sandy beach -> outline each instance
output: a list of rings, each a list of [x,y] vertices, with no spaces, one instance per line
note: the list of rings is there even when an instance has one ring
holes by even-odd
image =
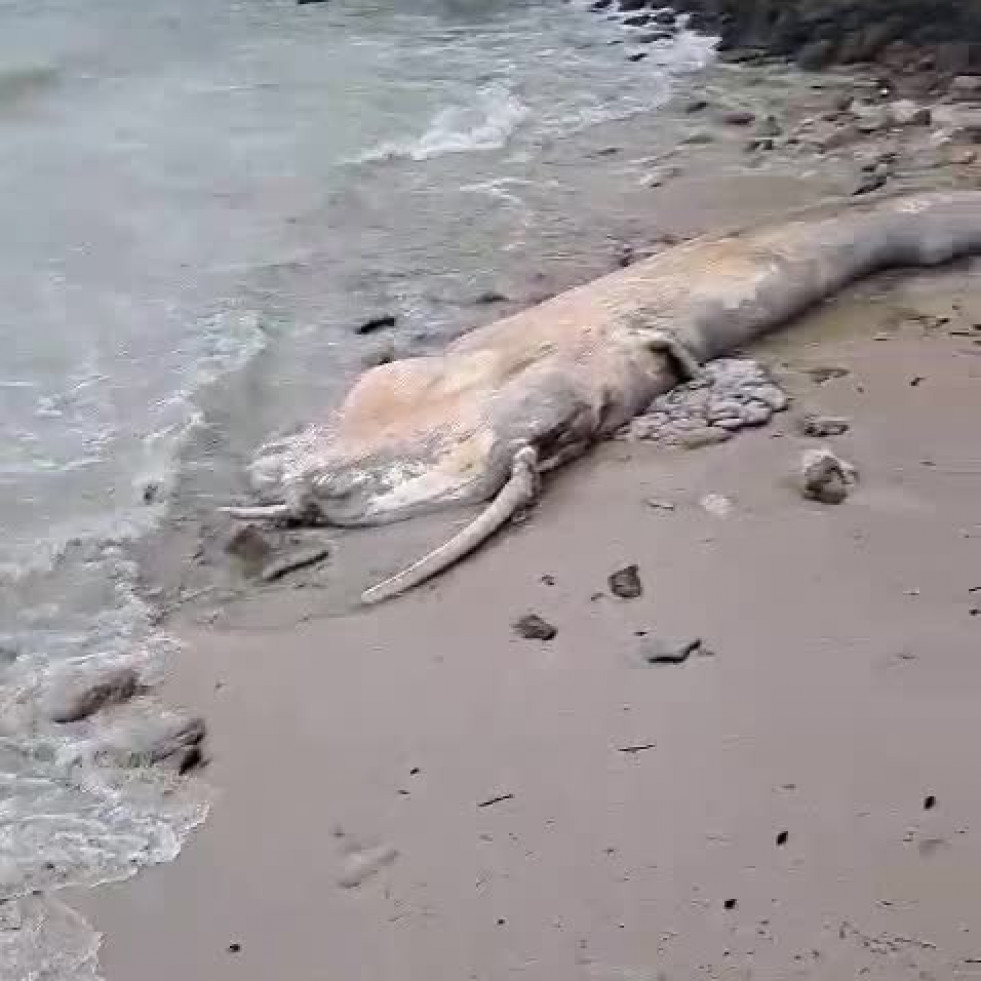
[[[220,627],[183,629],[192,654],[176,663],[170,693],[209,719],[213,760],[206,777],[221,790],[211,820],[175,863],[102,891],[85,905],[106,936],[102,963],[109,979],[324,977],[620,978],[971,977],[980,956],[977,815],[981,797],[973,772],[979,617],[977,490],[981,469],[973,412],[981,377],[981,348],[968,337],[981,310],[978,279],[958,269],[861,287],[760,351],[795,396],[794,409],[774,425],[721,446],[686,452],[616,442],[556,480],[528,521],[434,585],[369,613],[306,620],[291,588],[251,597],[244,629],[229,612]],[[833,446],[861,469],[858,491],[839,508],[802,501],[785,478],[807,440],[795,435],[794,416],[814,409],[847,415],[854,424]],[[644,664],[641,631],[675,640],[698,636],[712,653],[675,666]],[[354,888],[341,886],[348,848],[397,849],[397,856]],[[630,562],[639,565],[644,595],[631,601],[610,596],[606,577]],[[559,629],[549,643],[516,638],[511,621],[533,610]],[[711,493],[732,502],[727,516],[710,513],[701,502]],[[827,366],[848,372],[818,385],[807,370]]]
[[[331,539],[330,561],[284,581],[182,605],[170,620],[187,646],[164,689],[168,700],[191,707],[208,721],[210,762],[200,777],[217,789],[212,815],[174,863],[144,871],[134,880],[69,898],[104,935],[100,966],[109,981],[317,979],[590,979],[970,978],[981,968],[981,839],[974,825],[981,798],[972,765],[981,674],[981,534],[976,503],[981,464],[974,414],[981,382],[981,265],[963,265],[927,274],[897,274],[860,285],[754,351],[794,398],[791,410],[725,444],[687,451],[634,442],[610,442],[552,479],[529,518],[433,584],[371,611],[351,609],[355,592],[438,540],[467,516],[453,514]],[[760,175],[712,182],[711,173],[680,177],[652,194],[651,209],[695,234],[848,191],[825,171],[768,200]],[[859,468],[859,486],[840,507],[803,500],[790,478],[803,449],[826,443]],[[850,432],[822,442],[799,435],[799,420],[809,411],[846,416]],[[651,642],[673,646],[697,639],[702,645],[682,664],[647,664]],[[633,600],[612,596],[607,577],[636,563],[644,592]],[[521,639],[512,623],[535,612],[557,628],[548,642]]]

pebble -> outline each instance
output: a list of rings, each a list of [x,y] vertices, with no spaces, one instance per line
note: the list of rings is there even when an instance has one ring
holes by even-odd
[[[756,119],[756,115],[753,111],[736,109],[724,112],[721,117],[722,121],[728,125],[737,126],[747,126],[753,123]]]
[[[835,455],[829,448],[813,448],[804,451],[799,464],[800,493],[806,498],[829,504],[839,504],[843,502],[856,482],[857,471],[854,466]]]
[[[652,636],[644,639],[641,645],[641,654],[645,662],[649,664],[680,664],[685,662],[693,653],[700,652],[702,647],[702,638],[693,638],[680,643],[672,643],[658,636]]]
[[[641,596],[643,592],[643,588],[639,573],[639,568],[635,563],[612,573],[608,578],[609,589],[613,595],[623,599],[632,599]]]
[[[808,414],[800,420],[799,427],[801,435],[820,438],[841,435],[849,431],[851,422],[845,417],[825,415]]]
[[[557,633],[557,628],[537,614],[531,613],[523,616],[513,623],[513,630],[524,639],[546,641],[553,639]]]

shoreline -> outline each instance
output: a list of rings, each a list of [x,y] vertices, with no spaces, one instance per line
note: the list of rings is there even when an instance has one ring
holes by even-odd
[[[564,671],[553,651],[579,630],[594,643],[623,619],[583,600],[587,582],[605,578],[593,568],[599,554],[622,561],[637,546],[659,553],[661,527],[645,527],[639,544],[623,517],[598,514],[606,495],[626,504],[642,482],[664,482],[668,475],[658,447],[635,450],[611,443],[556,481],[530,521],[431,587],[371,615],[345,612],[346,591],[401,553],[412,554],[457,516],[336,537],[338,547],[326,566],[266,592],[240,582],[232,592],[182,603],[186,557],[179,549],[153,571],[169,577],[175,611],[170,622],[187,645],[165,689],[171,700],[193,705],[208,718],[213,762],[204,777],[221,791],[214,815],[173,864],[142,871],[137,880],[70,897],[106,933],[105,962],[108,981],[170,976],[266,977],[273,971],[355,973],[386,917],[399,937],[360,977],[404,976],[391,957],[410,963],[409,976],[449,972],[439,944],[448,943],[461,971],[469,964],[466,944],[418,925],[402,933],[398,923],[420,917],[430,877],[449,934],[469,935],[493,978],[510,970],[499,957],[499,933],[516,919],[505,915],[487,922],[450,915],[446,902],[466,884],[438,864],[480,852],[485,807],[476,817],[459,801],[507,797],[512,773],[529,789],[537,779],[534,762],[565,775],[551,787],[551,818],[534,807],[517,821],[542,847],[559,821],[556,794],[570,792],[587,815],[591,834],[601,834],[603,817],[574,791],[576,761],[547,740],[570,739],[599,778],[608,765],[588,740],[587,692]],[[755,133],[768,114],[756,113],[750,124],[726,122],[712,103],[690,114],[692,131],[714,134],[682,146],[683,170],[650,187],[649,223],[678,239],[825,198],[832,190],[845,195],[864,172],[828,156],[808,158],[809,148]],[[567,621],[555,643],[539,652],[510,638],[507,612],[488,610],[484,596],[517,615],[522,590],[542,591],[526,573],[544,553],[571,572],[575,587],[561,585],[555,607]],[[704,481],[722,461],[766,501],[753,466],[734,457],[750,445],[774,463],[766,431],[678,458],[678,480]],[[619,718],[613,704],[635,677],[621,629],[617,656],[596,665],[577,639],[567,656],[610,697],[604,708],[611,732]],[[391,838],[400,855],[353,891],[337,884],[349,848],[387,848]],[[415,797],[413,768],[405,745],[438,758],[444,774],[419,814],[407,820],[400,806]],[[442,741],[464,742],[482,717],[489,737],[479,753],[482,785]],[[531,924],[551,902],[562,904],[555,886],[534,875],[524,881],[531,894],[523,906]],[[703,515],[689,515],[670,536],[680,535],[657,564],[663,579],[689,533],[704,534]],[[888,153],[879,144],[896,136],[888,129],[860,134],[839,148],[840,155]],[[553,966],[596,977],[592,955],[576,951],[549,948]],[[289,827],[285,865],[272,852],[256,855],[254,840]],[[427,704],[427,691],[440,689],[460,701],[424,719],[406,703]],[[575,879],[558,873],[577,853],[567,831],[548,867],[570,890]],[[687,729],[680,705],[650,691],[646,707]],[[534,729],[535,705],[523,683],[560,713],[540,733]],[[721,694],[684,683],[679,691],[705,713]],[[328,955],[317,947],[319,910],[298,902],[329,909]],[[947,180],[969,179],[974,160],[933,172]],[[587,524],[591,548],[568,542],[568,525]],[[524,931],[515,948],[534,964],[535,934]],[[639,848],[643,832],[627,814],[620,829]],[[896,185],[924,180],[893,165],[887,180]],[[228,530],[204,529],[207,548],[220,550]],[[593,867],[588,875],[606,897],[612,887],[605,872]],[[802,534],[813,547],[813,530],[786,516],[788,533]],[[394,914],[379,882],[405,893]],[[810,160],[812,174],[784,176],[795,160]],[[493,669],[500,647],[510,654],[502,680]],[[735,560],[728,552],[715,576],[732,578]],[[283,899],[278,909],[256,893],[258,883]],[[498,857],[517,881],[516,856]],[[226,887],[237,896],[228,909],[220,908]],[[748,140],[769,140],[773,146],[747,150]],[[583,712],[570,721],[560,715],[572,705]],[[186,951],[168,949],[175,937],[188,942]],[[827,103],[834,81],[815,91]],[[478,680],[497,698],[484,704]],[[256,954],[257,936],[276,941]],[[336,664],[322,662],[330,650],[342,651]],[[434,622],[443,652],[432,653]],[[453,667],[454,652],[466,652],[465,665]],[[691,575],[713,577],[698,561]],[[755,85],[736,94],[751,103]],[[509,798],[485,809],[509,808]],[[734,626],[723,616],[723,637]],[[821,119],[838,130],[848,123]]]

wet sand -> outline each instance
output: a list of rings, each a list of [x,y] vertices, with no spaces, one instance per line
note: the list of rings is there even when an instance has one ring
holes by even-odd
[[[101,966],[109,981],[293,978],[431,979],[886,978],[973,978],[981,958],[981,788],[975,776],[981,640],[981,459],[976,416],[981,390],[981,279],[965,266],[930,274],[891,277],[857,288],[758,350],[796,399],[789,413],[722,446],[686,451],[612,442],[554,479],[529,519],[433,585],[369,612],[317,616],[317,595],[339,576],[362,581],[447,527],[388,529],[391,550],[301,581],[260,591],[216,617],[184,617],[189,653],[176,663],[169,693],[209,719],[212,760],[205,777],[220,789],[211,819],[175,862],[82,898],[79,905],[105,935]],[[802,500],[786,477],[809,440],[795,434],[795,417],[816,409],[851,417],[851,433],[826,441],[861,470],[857,492],[837,508]],[[709,651],[676,666],[644,664],[641,631],[675,641],[699,636]],[[352,885],[345,854],[354,846],[391,848],[375,873]],[[630,562],[639,565],[644,595],[631,601],[611,597],[606,577]],[[510,624],[533,610],[558,628],[551,642],[520,640]],[[706,494],[724,495],[733,507],[721,518],[699,504]],[[819,384],[807,370],[828,365],[848,372]]]

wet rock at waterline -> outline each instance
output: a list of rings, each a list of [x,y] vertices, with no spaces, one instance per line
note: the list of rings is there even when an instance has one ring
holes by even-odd
[[[41,700],[40,707],[41,714],[50,721],[61,724],[76,722],[89,717],[107,706],[119,704],[132,698],[141,688],[138,674],[132,667],[122,666],[96,672],[68,672],[56,679]]]
[[[121,717],[95,740],[91,747],[91,754],[94,759],[126,767],[148,766],[167,762],[185,771],[187,757],[200,758],[200,745],[206,736],[206,724],[201,717],[176,712],[134,711],[127,717]]]

